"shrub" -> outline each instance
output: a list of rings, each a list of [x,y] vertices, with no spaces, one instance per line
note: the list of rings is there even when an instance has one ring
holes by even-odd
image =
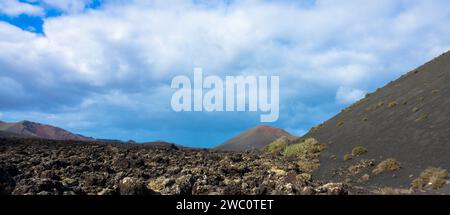
[[[416,122],[419,122],[424,121],[428,119],[428,114],[424,114],[422,115],[418,118],[414,121]]]
[[[293,144],[286,147],[283,154],[286,157],[304,157],[305,155],[319,153],[322,151],[326,148],[325,144],[323,144],[319,142],[314,138],[309,138],[299,143]]]
[[[413,113],[415,113],[420,110],[419,109],[418,107],[414,107],[412,110]]]
[[[354,156],[358,156],[363,154],[367,152],[368,151],[365,147],[359,146],[358,146],[352,149],[352,155]]]
[[[397,160],[393,158],[388,158],[390,159],[387,159],[378,164],[374,170],[371,172],[375,175],[377,175],[384,172],[389,171],[396,171],[400,169],[400,165],[398,161]]]
[[[279,138],[268,145],[264,148],[264,152],[269,153],[274,153],[282,151],[288,145],[289,141],[288,137],[284,136],[280,138]]]
[[[427,186],[431,186],[434,189],[438,189],[443,187],[447,182],[447,181],[450,177],[450,173],[445,169],[433,167],[429,167],[423,171],[417,179],[413,180],[412,184],[412,188],[414,189],[421,190]]]
[[[368,122],[369,119],[366,117],[365,117],[361,120],[364,122]]]
[[[393,101],[394,102],[390,102],[388,105],[389,108],[392,108],[397,106],[399,104],[397,102]]]
[[[318,157],[321,151],[323,151],[326,147],[326,145],[319,142],[313,138],[309,138],[294,144],[289,145],[284,149],[283,156],[289,159],[293,158],[298,159],[297,163],[302,170],[306,172],[310,172],[319,167],[320,163]]]
[[[345,162],[346,161],[353,159],[352,158],[350,154],[345,154],[343,158]]]
[[[316,160],[303,160],[299,162],[298,161],[299,168],[305,172],[311,172],[316,169],[320,167],[320,162]]]
[[[410,194],[411,192],[409,190],[396,188],[389,187],[385,187],[380,189],[375,193],[377,193],[381,195],[395,195]]]
[[[337,127],[342,127],[344,125],[344,121],[339,121],[337,125]]]

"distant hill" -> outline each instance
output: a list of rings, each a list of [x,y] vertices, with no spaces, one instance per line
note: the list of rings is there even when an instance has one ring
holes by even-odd
[[[150,142],[138,143],[145,146],[150,146],[160,148],[178,148],[183,146],[178,146],[177,144],[163,141],[152,141],[154,142]]]
[[[268,126],[257,126],[246,131],[231,139],[216,147],[215,149],[222,150],[235,151],[239,151],[255,149],[260,149],[267,145],[271,143],[275,140],[283,136],[286,136],[290,138],[296,138],[284,130],[279,128],[276,128]]]
[[[371,179],[364,183],[368,184],[388,186],[406,186],[426,168],[430,166],[449,168],[450,162],[450,53],[448,52],[439,57],[408,73],[397,80],[392,82],[349,107],[328,121],[312,129],[305,137],[313,137],[328,145],[328,149],[321,153],[320,166],[314,175],[319,178],[340,180],[344,179],[356,181],[364,174],[369,174]],[[356,171],[358,163],[364,160],[375,160],[375,165],[388,158],[394,158],[400,165],[400,170],[374,176],[371,172]],[[351,154],[353,148],[361,145],[368,151],[360,156],[346,156],[352,160],[343,161],[344,154]],[[337,170],[345,170],[353,168],[355,175],[336,175]]]
[[[33,136],[28,135],[20,134],[4,131],[0,131],[0,138],[32,138]]]
[[[77,134],[72,133],[63,129],[54,126],[28,121],[21,121],[19,122],[0,122],[0,137],[10,137],[33,138],[37,138],[57,140],[69,140],[88,141],[92,141],[92,138],[87,137]]]

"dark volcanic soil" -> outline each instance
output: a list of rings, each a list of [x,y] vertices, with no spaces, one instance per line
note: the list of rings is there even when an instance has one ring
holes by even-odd
[[[403,187],[408,187],[413,179],[417,177],[423,170],[430,166],[438,167],[450,170],[450,52],[448,52],[412,71],[373,93],[368,95],[362,100],[352,105],[331,119],[310,131],[305,137],[313,137],[324,143],[328,144],[328,148],[321,155],[321,166],[313,175],[324,180],[351,180],[356,182],[365,172],[359,172],[350,177],[346,174],[342,175],[336,174],[336,171],[345,170],[363,160],[376,160],[377,163],[389,158],[395,158],[402,167],[397,171],[380,174],[364,181],[363,185]],[[352,148],[362,145],[368,152],[358,156],[351,156],[351,160],[344,160],[344,154],[351,154]]]
[[[224,152],[208,150],[183,149],[172,146],[166,147],[145,146],[133,144],[114,144],[58,141],[31,139],[0,139],[0,194],[38,194],[43,195],[56,194],[60,195],[89,194],[193,194],[342,194],[367,192],[352,188],[344,183],[336,183],[328,184],[311,181],[310,175],[303,172],[295,162],[284,161],[274,157],[267,157],[255,152]]]

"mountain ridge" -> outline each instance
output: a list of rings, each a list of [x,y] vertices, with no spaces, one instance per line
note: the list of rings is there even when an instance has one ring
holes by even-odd
[[[13,136],[21,138],[38,138],[56,140],[69,140],[86,141],[90,141],[95,140],[92,138],[83,136],[83,135],[73,133],[58,127],[54,126],[26,120],[23,120],[18,122],[0,122],[0,131],[4,132],[4,134],[14,134]]]
[[[416,177],[426,168],[430,166],[448,168],[450,161],[450,102],[450,52],[446,52],[438,57],[413,70],[367,96],[363,99],[353,104],[322,124],[310,130],[303,138],[313,137],[328,146],[320,156],[320,166],[314,175],[321,179],[350,180],[358,181],[363,174],[371,175],[371,180],[363,183],[387,186],[405,186],[411,183],[412,177]],[[374,161],[374,165],[390,158],[395,159],[400,164],[400,170],[374,176],[369,172],[360,171],[356,174],[350,174],[338,175],[334,174],[337,170],[348,169],[358,165],[358,162],[368,161]],[[352,156],[352,150],[358,147],[367,150],[364,154]]]
[[[280,128],[271,127],[266,125],[261,125],[249,129],[228,140],[221,144],[215,147],[215,149],[219,150],[240,151],[244,150],[261,149],[265,146],[271,143],[275,140],[283,136],[286,136],[291,139],[296,137],[286,131]]]

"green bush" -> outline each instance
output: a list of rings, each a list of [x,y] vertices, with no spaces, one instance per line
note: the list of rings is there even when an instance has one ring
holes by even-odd
[[[352,158],[351,154],[345,154],[343,158],[345,162],[346,161],[353,159]]]
[[[264,151],[267,153],[274,153],[279,152],[285,149],[287,146],[289,142],[289,141],[288,137],[284,136],[280,138],[279,138],[268,145],[264,148]]]
[[[293,144],[292,144],[286,147],[283,153],[284,157],[304,157],[305,155],[319,153],[325,149],[326,145],[319,142],[314,138],[309,138],[299,143]]]
[[[339,121],[337,125],[337,127],[342,127],[344,125],[344,121]]]
[[[358,146],[352,149],[352,155],[354,156],[358,156],[363,154],[369,151],[364,147],[360,146]]]

